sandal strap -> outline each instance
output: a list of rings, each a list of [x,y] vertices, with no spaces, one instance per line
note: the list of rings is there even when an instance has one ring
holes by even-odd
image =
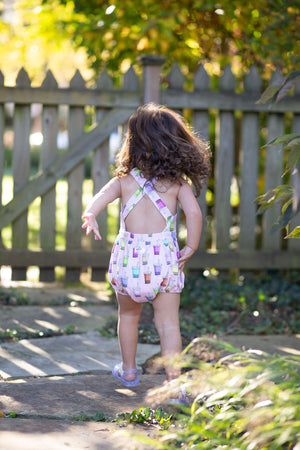
[[[137,371],[138,373],[137,368],[131,369],[124,371],[121,366],[122,375],[121,373],[122,376],[126,375],[125,376],[129,374],[135,373],[136,375]]]

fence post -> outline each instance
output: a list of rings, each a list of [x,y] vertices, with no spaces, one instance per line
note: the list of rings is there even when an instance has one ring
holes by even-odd
[[[143,104],[153,102],[159,104],[160,102],[160,78],[161,66],[166,62],[166,58],[161,55],[143,55],[140,59],[141,63],[143,67],[143,81],[142,100]]]

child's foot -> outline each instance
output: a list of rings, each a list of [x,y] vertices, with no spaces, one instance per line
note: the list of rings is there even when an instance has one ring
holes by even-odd
[[[117,379],[124,385],[128,387],[131,387],[136,386],[139,384],[138,373],[137,369],[130,369],[126,371],[123,371],[122,364],[123,363],[120,363],[116,365],[112,371],[112,375]]]

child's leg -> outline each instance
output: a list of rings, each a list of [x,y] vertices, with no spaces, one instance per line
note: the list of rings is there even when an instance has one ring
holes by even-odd
[[[119,304],[118,317],[118,335],[120,348],[122,359],[122,367],[124,371],[136,368],[136,361],[135,361],[138,337],[138,325],[140,316],[142,309],[142,304],[132,300],[130,296],[126,295],[117,294],[118,304]],[[125,376],[126,381],[130,381],[135,378],[135,374],[133,373]]]
[[[163,356],[168,356],[180,353],[182,349],[182,344],[180,331],[179,318],[180,293],[159,293],[153,302],[154,314],[154,320],[156,328],[160,337],[161,352]],[[166,369],[166,376],[168,381],[172,380],[180,375],[180,369],[175,367],[167,366]]]

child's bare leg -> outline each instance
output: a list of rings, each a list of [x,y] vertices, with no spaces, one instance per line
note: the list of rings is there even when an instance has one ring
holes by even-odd
[[[179,317],[180,293],[160,293],[153,302],[154,314],[154,320],[156,328],[160,337],[161,352],[162,356],[169,356],[180,353],[182,349],[182,345],[179,321]],[[166,376],[168,381],[178,377],[180,374],[180,368],[170,366],[166,366]]]
[[[138,325],[140,316],[142,309],[142,304],[132,300],[130,296],[126,295],[117,294],[118,304],[119,304],[118,317],[118,335],[120,348],[122,359],[122,367],[124,371],[136,368],[136,354],[138,338]],[[125,380],[130,381],[135,378],[135,373],[125,375]]]

